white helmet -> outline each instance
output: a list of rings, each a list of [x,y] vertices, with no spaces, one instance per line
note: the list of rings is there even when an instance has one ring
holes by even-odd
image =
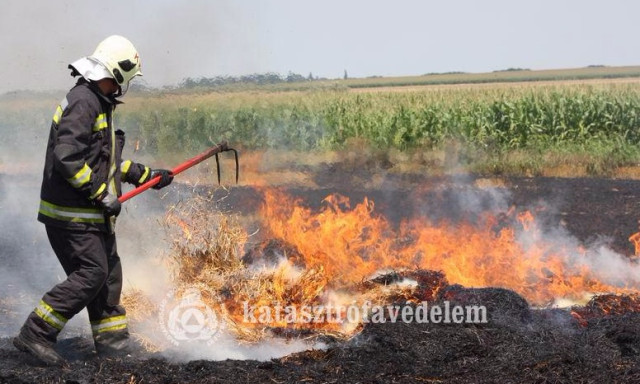
[[[136,76],[142,76],[140,58],[138,52],[130,41],[122,36],[112,35],[99,43],[95,51],[89,58],[101,63],[109,73],[113,79],[117,82],[121,89],[121,94],[125,94],[128,89],[130,80]]]

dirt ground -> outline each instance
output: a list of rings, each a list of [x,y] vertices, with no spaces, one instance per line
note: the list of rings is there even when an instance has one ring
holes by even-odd
[[[242,360],[174,362],[156,354],[141,352],[125,358],[111,359],[94,356],[90,339],[82,337],[71,337],[60,340],[56,348],[70,363],[62,368],[44,367],[13,348],[9,338],[0,339],[0,383],[227,383],[250,382],[295,383],[301,382],[324,383],[566,383],[640,382],[640,313],[629,313],[609,316],[595,315],[580,323],[565,309],[532,309],[523,298],[508,290],[494,288],[474,289],[452,286],[438,298],[465,304],[487,305],[490,320],[485,324],[384,323],[367,325],[359,335],[345,342],[329,342],[325,349],[307,351],[268,361]],[[314,176],[318,188],[289,187],[288,192],[303,199],[309,207],[318,207],[329,193],[341,193],[359,202],[365,195],[375,201],[376,211],[395,222],[411,216],[428,214],[430,218],[454,220],[487,209],[505,209],[513,205],[534,210],[540,219],[550,226],[564,228],[584,244],[604,241],[619,254],[631,255],[634,251],[627,238],[637,230],[640,216],[640,181],[585,178],[527,178],[485,179],[472,176],[432,177],[417,175],[388,175],[378,188],[367,188],[366,175],[348,173],[330,164]],[[221,204],[222,208],[242,212],[252,212],[260,203],[260,194],[252,187],[242,186],[214,193],[228,195]],[[3,246],[0,255],[2,261],[11,263],[9,248]],[[13,182],[12,177],[0,175],[0,186]]]

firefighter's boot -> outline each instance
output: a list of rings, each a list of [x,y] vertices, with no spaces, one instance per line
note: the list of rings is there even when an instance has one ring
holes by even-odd
[[[65,360],[50,346],[32,341],[20,334],[13,339],[13,345],[19,350],[30,354],[47,365],[52,366],[61,366],[65,364]]]
[[[117,357],[125,356],[131,352],[130,337],[127,329],[124,330],[99,333],[94,336],[94,343],[97,353],[102,356]]]

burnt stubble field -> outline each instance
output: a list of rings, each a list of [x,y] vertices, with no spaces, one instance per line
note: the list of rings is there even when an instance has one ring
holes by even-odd
[[[617,306],[606,297],[595,298],[583,307],[571,309],[533,306],[512,290],[495,287],[470,288],[452,284],[438,292],[435,302],[486,305],[489,316],[487,324],[381,323],[367,324],[360,333],[347,340],[325,340],[324,348],[310,350],[267,361],[239,360],[178,362],[160,353],[149,353],[140,345],[137,352],[123,358],[101,358],[94,354],[90,339],[81,336],[62,338],[56,348],[70,362],[63,368],[45,367],[13,348],[8,337],[0,339],[0,381],[10,383],[220,383],[257,382],[288,383],[306,382],[329,383],[390,382],[413,383],[548,383],[574,382],[595,383],[612,382],[627,383],[640,382],[640,304],[632,300],[628,307]],[[640,181],[593,178],[502,178],[490,192],[473,187],[484,183],[483,179],[473,176],[457,177],[397,176],[389,175],[382,188],[369,188],[358,182],[364,175],[343,174],[338,168],[328,167],[315,178],[323,188],[291,187],[285,188],[290,195],[300,198],[311,208],[318,208],[325,196],[337,192],[357,202],[366,196],[376,202],[376,211],[393,222],[428,211],[431,218],[454,220],[468,213],[458,191],[472,188],[476,206],[493,209],[496,190],[501,194],[501,204],[529,209],[537,212],[538,220],[551,226],[563,228],[582,243],[605,242],[615,252],[632,257],[634,248],[627,238],[637,230],[640,213]],[[248,213],[261,204],[261,196],[257,188],[248,185],[213,192],[226,195],[220,206],[226,210]],[[2,238],[6,245],[0,251],[2,261],[11,265],[16,240]],[[1,184],[18,182],[16,176],[0,175]],[[177,183],[173,189],[189,189]],[[415,199],[420,199],[420,209],[416,209]]]

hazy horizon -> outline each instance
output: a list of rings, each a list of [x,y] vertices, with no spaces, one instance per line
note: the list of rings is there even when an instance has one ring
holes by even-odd
[[[407,0],[395,2],[354,0],[347,2],[328,0],[323,2],[286,0],[206,1],[137,0],[125,3],[97,3],[72,0],[58,2],[5,0],[4,12],[0,16],[0,40],[3,48],[2,67],[7,75],[0,84],[0,93],[17,90],[67,90],[73,83],[66,65],[76,59],[91,54],[99,41],[111,34],[120,34],[129,38],[141,53],[144,84],[155,87],[176,85],[186,78],[233,76],[272,72],[285,75],[289,72],[332,79],[342,77],[345,71],[353,78],[376,76],[406,76],[452,72],[482,73],[515,68],[538,70],[588,67],[592,65],[615,66],[640,65],[640,25],[634,20],[640,9],[640,4],[621,0],[611,0],[514,2],[506,0],[490,0],[480,3],[468,0],[446,2]]]

